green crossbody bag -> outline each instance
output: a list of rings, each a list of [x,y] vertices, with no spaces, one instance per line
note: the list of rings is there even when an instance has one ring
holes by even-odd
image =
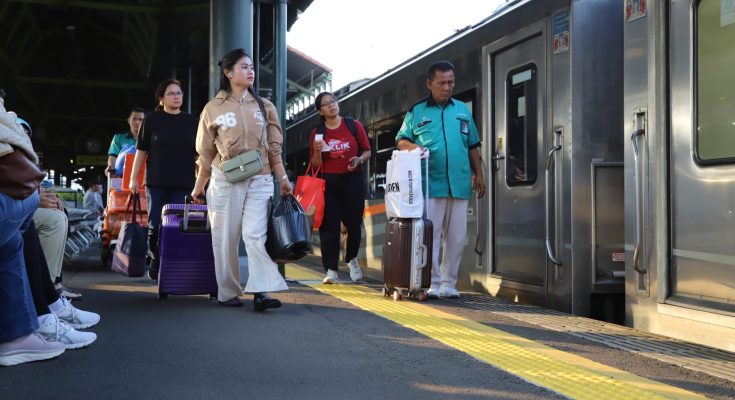
[[[226,180],[231,183],[237,182],[248,178],[261,172],[263,168],[263,163],[258,149],[252,149],[240,154],[233,158],[221,163],[221,168]]]
[[[221,163],[221,168],[226,180],[230,183],[234,183],[248,178],[261,172],[263,168],[263,162],[260,153],[258,149],[251,149]],[[267,120],[266,113],[262,105],[259,103],[260,108],[264,119],[264,124],[261,133],[260,146],[267,150],[267,147],[263,146],[263,136],[265,133],[267,125]]]

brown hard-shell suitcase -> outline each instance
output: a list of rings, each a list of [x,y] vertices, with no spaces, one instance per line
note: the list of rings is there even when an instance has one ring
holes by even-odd
[[[406,292],[409,296],[414,295],[421,300],[425,299],[425,289],[430,288],[432,261],[433,225],[430,220],[423,218],[392,218],[387,221],[386,232],[386,241],[383,246],[382,266],[385,286],[382,293],[386,296],[393,294],[395,300],[401,299]]]

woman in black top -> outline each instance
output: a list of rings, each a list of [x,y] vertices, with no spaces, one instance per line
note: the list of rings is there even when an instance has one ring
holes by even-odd
[[[183,97],[180,82],[176,80],[166,80],[159,85],[155,92],[155,96],[157,103],[155,111],[146,115],[137,140],[137,150],[130,177],[137,177],[144,160],[146,164],[146,177],[148,216],[149,250],[151,255],[150,278],[156,281],[158,276],[158,235],[163,204],[181,204],[194,187],[196,154],[195,141],[198,122],[196,117],[181,111]],[[137,179],[131,179],[130,192],[137,193],[139,189]]]

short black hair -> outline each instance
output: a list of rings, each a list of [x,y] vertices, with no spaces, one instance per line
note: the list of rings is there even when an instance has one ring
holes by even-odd
[[[429,80],[433,79],[437,71],[445,72],[450,71],[455,71],[454,65],[450,62],[446,60],[441,60],[433,63],[429,68],[427,76]]]
[[[133,107],[130,112],[129,115],[132,115],[134,113],[139,113],[137,112],[144,113],[145,113],[145,109],[141,107],[136,107],[138,106],[134,107]]]

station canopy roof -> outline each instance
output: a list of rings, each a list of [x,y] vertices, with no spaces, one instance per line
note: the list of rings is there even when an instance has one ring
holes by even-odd
[[[154,106],[153,92],[158,82],[175,75],[182,83],[185,96],[191,99],[191,113],[198,114],[208,98],[210,0],[7,0],[0,2],[0,25],[4,29],[0,39],[0,86],[6,93],[6,109],[15,111],[32,124],[34,147],[43,154],[46,167],[61,169],[78,155],[105,155],[112,134],[127,129],[126,119],[131,108],[138,105],[150,111]],[[273,2],[260,0],[260,28],[260,36],[261,64],[260,88],[267,94],[272,86],[273,52]],[[328,72],[327,68],[297,51],[289,48],[287,76],[290,96],[298,93],[298,88],[307,86],[312,75]],[[288,4],[288,29],[298,17],[313,0],[290,0]]]

